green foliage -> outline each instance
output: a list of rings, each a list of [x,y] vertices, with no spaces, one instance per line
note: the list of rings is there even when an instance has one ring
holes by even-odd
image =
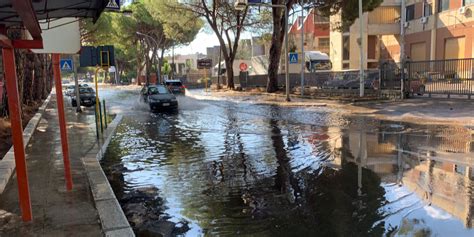
[[[166,51],[173,45],[187,44],[194,40],[195,37],[203,25],[203,21],[196,18],[193,14],[183,10],[177,11],[173,9],[179,9],[180,3],[176,0],[159,1],[147,0],[138,0],[129,5],[124,8],[133,12],[131,16],[110,12],[104,12],[94,25],[90,20],[81,20],[81,37],[84,45],[114,45],[115,49],[115,56],[119,70],[128,73],[143,68],[146,56],[152,63],[158,56],[157,50]],[[145,34],[149,36],[138,35],[137,32]],[[153,56],[148,52],[154,52]]]
[[[171,66],[167,61],[165,62],[164,62],[161,71],[162,69],[162,74],[165,75],[169,75],[171,72]]]
[[[342,22],[337,22],[338,26],[336,28],[342,31],[343,30],[349,28],[359,16],[358,13],[358,0],[343,0],[345,1],[337,0],[322,0],[318,1],[314,1],[317,5],[319,10],[326,16],[335,15],[341,12],[342,16]],[[384,0],[365,0],[362,2],[363,6],[363,12],[369,12],[373,10],[381,4]]]

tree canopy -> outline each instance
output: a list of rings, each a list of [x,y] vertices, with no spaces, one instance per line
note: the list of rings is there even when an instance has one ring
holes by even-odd
[[[117,65],[121,76],[124,71],[133,74],[140,75],[143,69],[146,69],[147,80],[152,68],[155,68],[160,75],[164,52],[173,46],[184,45],[192,42],[203,25],[203,21],[187,11],[182,10],[177,13],[174,8],[182,4],[177,0],[168,0],[165,5],[162,1],[144,0],[139,0],[132,3],[123,8],[132,12],[131,16],[109,12],[104,12],[95,25],[89,20],[85,20],[81,22],[81,36],[82,40],[85,45],[114,45],[116,54]],[[135,67],[137,73],[131,73]]]

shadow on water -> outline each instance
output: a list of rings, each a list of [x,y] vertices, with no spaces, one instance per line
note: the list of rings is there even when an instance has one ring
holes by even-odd
[[[474,203],[473,192],[473,166],[474,152],[473,131],[466,127],[426,126],[375,120],[357,117],[344,118],[327,111],[322,112],[315,109],[288,108],[221,101],[203,103],[182,97],[179,103],[183,105],[177,113],[140,113],[141,116],[125,116],[107,151],[103,166],[124,209],[139,235],[148,236],[158,233],[168,236],[183,234],[189,236],[209,235],[230,236],[240,235],[261,236],[378,236],[385,235],[422,236],[439,235],[472,236]],[[131,200],[137,197],[146,205],[130,205],[141,203]]]

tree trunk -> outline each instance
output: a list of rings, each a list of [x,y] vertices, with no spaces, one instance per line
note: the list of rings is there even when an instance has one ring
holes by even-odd
[[[163,78],[164,78],[162,74],[162,67],[164,64],[163,65],[164,54],[165,50],[163,49],[162,48],[161,53],[159,57],[158,68],[157,70],[159,75],[159,79],[157,74],[157,80],[159,80],[159,82],[163,82]]]
[[[227,82],[227,88],[232,90],[235,89],[234,80],[233,64],[233,60],[230,58],[226,58],[225,61],[226,66]]]
[[[146,83],[144,84],[149,85],[150,83],[150,64],[151,66],[150,60],[148,56],[146,56],[145,59],[145,75]]]
[[[267,92],[270,93],[276,92],[278,89],[278,79],[279,67],[281,56],[281,52],[285,34],[285,17],[284,10],[280,8],[273,8],[272,14],[273,16],[273,29],[272,40],[270,49],[269,62],[268,73],[267,88]]]

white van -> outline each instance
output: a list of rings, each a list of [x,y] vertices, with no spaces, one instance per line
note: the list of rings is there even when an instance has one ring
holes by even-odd
[[[331,70],[332,68],[332,64],[328,55],[319,51],[309,51],[305,52],[305,57],[306,69],[310,72],[312,72],[320,70]]]

